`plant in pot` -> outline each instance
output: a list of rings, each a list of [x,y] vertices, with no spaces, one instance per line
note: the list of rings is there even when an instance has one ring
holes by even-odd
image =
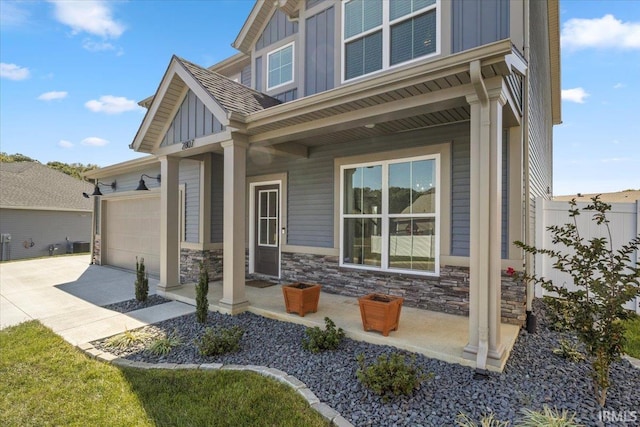
[[[403,298],[401,297],[383,294],[371,293],[358,299],[363,325],[365,331],[373,330],[382,332],[383,336],[388,336],[390,331],[394,331],[398,329]]]
[[[285,302],[285,307],[288,314],[294,312],[303,317],[306,313],[311,312],[315,313],[317,310],[321,287],[322,285],[299,282],[285,285],[283,285],[282,289]]]

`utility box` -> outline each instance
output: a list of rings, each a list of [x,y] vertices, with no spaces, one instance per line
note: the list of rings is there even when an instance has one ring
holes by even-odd
[[[74,254],[79,253],[85,253],[90,252],[90,242],[75,241],[77,242],[73,242],[73,252]]]

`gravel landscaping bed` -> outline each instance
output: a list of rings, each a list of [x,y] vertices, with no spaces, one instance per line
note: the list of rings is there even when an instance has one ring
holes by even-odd
[[[569,334],[550,331],[546,325],[543,304],[536,300],[535,310],[538,315],[538,333],[531,335],[522,330],[503,374],[491,373],[488,378],[474,378],[474,369],[415,355],[417,364],[435,375],[409,397],[401,397],[385,402],[360,384],[356,377],[356,355],[363,353],[369,363],[382,354],[400,353],[407,355],[413,354],[387,346],[381,346],[345,339],[337,350],[314,354],[303,350],[301,345],[305,326],[268,319],[248,312],[234,316],[210,312],[206,326],[197,323],[193,314],[166,321],[143,328],[155,336],[174,333],[180,336],[182,344],[165,356],[156,356],[143,349],[143,345],[121,351],[106,346],[105,340],[93,343],[95,347],[131,360],[151,362],[192,363],[212,363],[262,365],[280,369],[304,382],[322,401],[335,409],[356,426],[452,426],[461,411],[477,421],[484,415],[492,413],[500,420],[513,422],[519,419],[522,407],[540,411],[544,405],[577,412],[576,421],[587,426],[634,425],[599,422],[600,409],[592,394],[588,362],[574,363],[552,353],[561,339],[576,340]],[[640,369],[636,369],[625,359],[613,365],[611,372],[612,386],[609,391],[606,410],[620,413],[640,410]],[[202,336],[206,327],[222,328],[237,325],[245,330],[240,352],[216,357],[200,357],[195,342]]]
[[[161,296],[153,294],[147,297],[146,301],[142,302],[138,301],[135,299],[119,302],[103,306],[104,308],[121,313],[127,313],[132,311],[150,307],[161,304],[166,303],[172,301]]]

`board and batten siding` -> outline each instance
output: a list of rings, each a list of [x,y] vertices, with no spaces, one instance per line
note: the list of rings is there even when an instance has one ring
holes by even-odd
[[[333,6],[311,17],[306,19],[305,33],[305,96],[316,94],[334,88],[335,48],[335,7]]]
[[[180,143],[204,136],[216,133],[223,131],[223,127],[219,120],[214,116],[197,96],[189,89],[184,99],[162,141],[160,146],[166,146]]]
[[[452,54],[504,39],[509,37],[509,31],[510,13],[509,0],[484,0],[480,1],[458,0],[452,0],[451,4],[452,12]],[[547,28],[540,24],[539,29]],[[543,3],[534,1],[531,3]]]
[[[67,250],[67,237],[71,243],[75,241],[89,242],[91,240],[92,212],[41,210],[11,209],[2,208],[0,212],[0,234],[11,234],[12,240],[9,244],[8,253],[2,253],[3,259],[12,260],[49,256],[49,246],[53,245],[58,248],[53,254],[58,255],[65,254]],[[82,197],[79,193],[78,197]]]
[[[248,162],[247,169],[248,176],[255,176],[286,172],[288,190],[287,241],[289,245],[331,248],[338,246],[338,242],[333,242],[334,228],[334,159],[429,145],[452,141],[453,160],[457,163],[451,194],[461,194],[452,208],[452,215],[458,219],[455,233],[462,233],[455,237],[461,248],[466,247],[468,253],[469,203],[469,124],[462,124],[440,127],[436,129],[392,135],[371,140],[352,141],[347,144],[328,145],[310,148],[308,158],[293,161],[280,158],[262,159]]]
[[[263,87],[262,82],[262,56],[259,56],[255,58],[255,90],[261,92]]]
[[[212,155],[211,191],[211,206],[210,210],[211,214],[211,234],[210,238],[212,243],[223,243],[223,219],[224,215],[223,208],[224,190],[223,186],[224,172],[224,159],[222,155],[217,155]]]
[[[547,29],[547,3],[534,1],[530,3],[530,21],[537,24],[531,26],[530,35],[530,42],[531,46],[528,78],[529,104],[529,120],[528,124],[529,132],[529,211],[530,219],[529,228],[532,238],[535,234],[536,198],[542,197],[548,199],[552,193],[552,130],[551,81],[549,55],[549,42]]]
[[[257,41],[255,47],[256,51],[269,46],[272,44],[277,42],[298,32],[298,23],[294,21],[290,21],[281,10],[277,9],[265,27],[261,35]]]
[[[240,79],[240,83],[248,87],[251,87],[251,66],[250,64],[246,66],[241,70]]]

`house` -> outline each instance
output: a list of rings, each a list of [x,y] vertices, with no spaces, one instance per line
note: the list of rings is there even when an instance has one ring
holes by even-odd
[[[82,197],[83,192],[91,191],[91,185],[36,162],[24,162],[6,163],[2,162],[0,166],[0,260],[4,261],[55,255],[76,252],[88,252],[92,233],[92,216],[93,206],[92,201]]]
[[[207,69],[177,56],[172,57],[155,94],[140,103],[148,109],[130,148],[150,156],[88,173],[87,177],[118,181],[118,190],[101,198],[95,248],[97,263],[123,265],[122,256],[128,254],[127,266],[134,265],[134,254],[146,254],[164,292],[197,279],[198,261],[204,261],[215,274],[223,277],[223,297],[220,304],[233,314],[248,307],[244,286],[246,273],[291,280],[321,282],[325,291],[356,297],[375,291],[404,295],[406,305],[469,316],[469,342],[464,353],[482,368],[505,357],[500,338],[500,321],[523,324],[528,296],[524,285],[504,273],[509,266],[520,270],[527,259],[511,242],[518,240],[534,243],[535,197],[551,195],[552,125],[560,123],[559,15],[557,1],[367,0],[283,0],[257,1],[233,44],[239,53]],[[133,191],[142,178],[151,191]]]

